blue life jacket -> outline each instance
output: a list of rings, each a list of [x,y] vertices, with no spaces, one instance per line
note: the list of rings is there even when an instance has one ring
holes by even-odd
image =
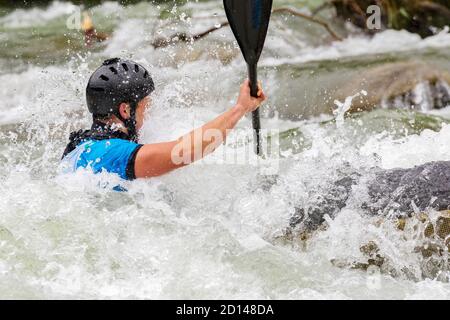
[[[94,121],[91,130],[73,132],[70,137],[70,141],[64,152],[63,157],[65,171],[75,172],[79,168],[90,168],[95,174],[104,171],[118,175],[125,180],[132,180],[136,179],[134,167],[137,153],[142,146],[134,141],[130,141],[127,134],[114,129],[98,121]]]

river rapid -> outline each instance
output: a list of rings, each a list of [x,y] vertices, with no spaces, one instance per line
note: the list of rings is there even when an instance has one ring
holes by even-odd
[[[422,255],[413,251],[420,241],[417,231],[401,232],[390,221],[378,225],[351,201],[365,196],[363,187],[355,190],[347,206],[333,219],[327,219],[327,229],[317,233],[305,242],[280,242],[292,215],[307,199],[324,193],[325,183],[345,172],[360,172],[373,168],[407,168],[433,161],[450,161],[450,106],[439,110],[425,110],[425,115],[403,110],[379,110],[346,118],[324,112],[331,97],[329,91],[343,85],[368,66],[414,59],[429,63],[442,70],[450,71],[450,33],[445,29],[426,39],[404,31],[384,31],[370,38],[336,23],[334,28],[348,34],[342,42],[334,42],[321,27],[291,16],[279,15],[273,17],[260,67],[260,76],[270,100],[263,106],[263,128],[283,131],[279,138],[282,151],[262,162],[279,165],[276,178],[267,180],[253,164],[222,164],[219,159],[224,153],[244,147],[238,142],[251,135],[251,119],[245,117],[223,147],[228,149],[186,168],[158,178],[127,183],[128,192],[121,193],[98,187],[98,183],[117,183],[117,178],[106,174],[95,176],[85,172],[62,176],[57,168],[70,131],[89,127],[91,119],[86,109],[84,91],[89,75],[104,59],[117,56],[134,59],[148,67],[156,83],[156,89],[140,139],[143,144],[177,138],[233,106],[239,86],[245,76],[246,68],[230,30],[224,28],[197,42],[156,49],[150,43],[157,37],[168,36],[178,31],[197,33],[224,21],[222,2],[210,0],[178,6],[141,3],[125,7],[110,1],[89,9],[98,30],[112,34],[106,42],[86,48],[81,31],[67,27],[67,20],[80,8],[70,3],[55,1],[47,7],[3,10],[0,16],[0,219],[0,298],[184,299],[450,299],[449,282],[421,276]],[[375,240],[394,270],[410,269],[411,277],[337,267],[330,262],[334,259],[356,260],[361,257],[360,245]],[[301,7],[306,1],[275,1],[275,7],[287,4]],[[311,8],[321,1],[310,1]]]

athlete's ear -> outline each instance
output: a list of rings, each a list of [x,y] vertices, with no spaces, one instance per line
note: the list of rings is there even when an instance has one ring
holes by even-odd
[[[119,106],[119,110],[120,114],[123,119],[129,119],[131,115],[131,109],[129,105],[130,104],[125,103],[121,103]]]

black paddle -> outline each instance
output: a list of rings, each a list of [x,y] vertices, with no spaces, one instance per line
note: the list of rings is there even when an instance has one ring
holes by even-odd
[[[227,17],[231,28],[240,47],[245,60],[248,66],[248,71],[251,89],[251,96],[257,97],[258,88],[257,77],[257,66],[265,41],[271,14],[273,0],[224,0],[224,5]],[[260,136],[261,127],[260,123],[259,108],[252,115],[252,121],[255,132],[256,154],[262,155]]]

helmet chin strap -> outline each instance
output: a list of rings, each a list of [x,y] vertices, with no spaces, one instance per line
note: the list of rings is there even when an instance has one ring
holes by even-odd
[[[123,118],[120,113],[120,109],[116,115],[123,123],[128,132],[128,136],[130,140],[137,143],[138,141],[138,135],[136,125],[136,111],[137,103],[135,102],[131,102],[130,105],[130,117],[127,119]]]

